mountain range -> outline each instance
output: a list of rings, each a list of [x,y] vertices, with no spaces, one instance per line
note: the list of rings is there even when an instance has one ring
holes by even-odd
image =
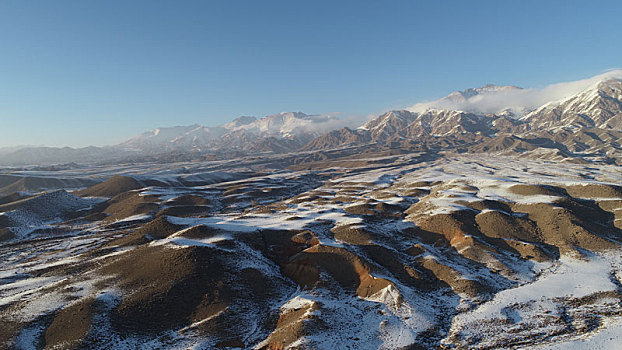
[[[258,118],[243,115],[229,123],[213,127],[198,125],[167,127],[145,132],[117,145],[102,147],[71,148],[37,147],[20,147],[0,150],[0,164],[12,166],[69,163],[100,163],[126,161],[167,161],[199,159],[225,159],[246,154],[267,153],[287,153],[299,151],[315,151],[372,145],[376,147],[468,152],[522,153],[532,156],[566,158],[576,161],[602,161],[620,163],[620,145],[618,141],[622,133],[622,72],[614,71],[585,81],[554,85],[541,90],[522,89],[515,86],[488,85],[454,92],[436,101],[421,103],[405,109],[388,111],[360,125],[346,125],[345,121],[329,115],[310,115],[300,112],[285,112]]]
[[[196,125],[155,129],[114,146],[83,148],[25,148],[0,152],[23,164],[68,161],[75,163],[0,168],[0,348],[15,349],[357,349],[618,349],[622,343],[622,191],[621,153],[622,78],[610,74],[585,81],[534,90],[492,85],[456,92],[440,99],[384,113],[356,126],[332,116],[282,113],[261,118],[243,117],[213,128]]]

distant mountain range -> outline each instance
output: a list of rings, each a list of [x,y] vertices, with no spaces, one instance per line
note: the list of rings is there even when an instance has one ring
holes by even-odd
[[[72,162],[79,163],[91,163],[144,160],[152,160],[173,161],[181,158],[185,159],[212,153],[218,154],[224,157],[233,153],[283,153],[299,149],[317,137],[343,125],[343,121],[329,115],[309,115],[299,112],[285,112],[260,118],[243,116],[223,125],[212,127],[198,125],[167,127],[145,132],[117,145],[102,147],[71,148],[43,147],[22,147],[0,150],[0,165],[43,165]]]
[[[297,151],[314,151],[356,146],[374,145],[391,148],[406,148],[412,150],[426,150],[472,152],[520,153],[540,157],[559,157],[595,161],[620,162],[621,147],[618,141],[622,135],[622,72],[616,71],[577,83],[560,84],[541,90],[522,89],[514,86],[489,85],[455,92],[439,100],[417,104],[407,109],[387,112],[361,125],[344,125],[344,121],[329,115],[309,115],[299,112],[285,112],[260,118],[244,116],[223,125],[212,127],[196,125],[161,128],[146,132],[115,146],[77,148],[27,147],[0,150],[0,164],[13,166],[34,164],[85,163],[152,160],[166,161],[185,160],[209,156],[224,159],[233,154],[286,153]]]
[[[212,151],[226,149],[235,149],[253,152],[285,152],[292,149],[298,149],[314,138],[335,127],[340,122],[337,118],[326,115],[309,115],[299,112],[291,112],[271,115],[259,119],[246,116],[240,117],[229,123],[214,127],[206,127],[198,125],[156,129],[134,137],[117,146],[129,150],[136,150],[149,153],[158,153],[164,151]]]

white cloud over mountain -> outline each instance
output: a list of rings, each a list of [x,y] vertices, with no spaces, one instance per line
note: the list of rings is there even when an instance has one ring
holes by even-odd
[[[521,114],[539,107],[549,102],[563,100],[589,88],[599,82],[608,79],[622,80],[622,69],[615,69],[587,79],[553,84],[540,89],[525,89],[509,86],[500,86],[488,85],[482,88],[467,90],[453,93],[436,101],[418,103],[407,109],[413,112],[422,112],[429,109],[436,109],[459,110],[476,113],[497,113],[508,110]]]

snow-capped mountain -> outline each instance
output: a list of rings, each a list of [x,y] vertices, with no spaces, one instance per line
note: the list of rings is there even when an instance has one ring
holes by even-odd
[[[522,90],[522,88],[514,86],[500,86],[493,84],[488,84],[484,86],[479,88],[471,88],[461,91],[457,91],[445,97],[443,100],[465,101],[475,96],[482,95],[487,95],[499,93],[503,93],[509,91],[518,90]]]
[[[369,132],[372,139],[376,141],[381,140],[385,140],[396,134],[399,134],[405,131],[408,126],[417,118],[417,114],[403,110],[401,111],[390,111],[374,119],[369,121],[359,128],[360,130],[364,130]]]
[[[389,111],[367,122],[356,130],[344,129],[326,134],[308,144],[305,149],[314,150],[366,144],[379,144],[389,147],[409,147],[424,144],[424,149],[431,147],[438,149],[472,146],[480,142],[493,145],[476,148],[480,150],[509,148],[521,150],[545,147],[559,149],[566,154],[578,152],[610,156],[616,153],[619,147],[615,141],[606,135],[585,141],[586,135],[602,135],[601,131],[609,130],[615,134],[622,131],[622,72],[615,71],[594,78],[576,82],[553,85],[541,90],[531,90],[508,86],[487,85],[483,87],[454,92],[445,97],[433,102],[418,104],[407,110]],[[529,147],[522,147],[529,142],[511,143],[504,142],[504,133],[538,140]]]
[[[418,103],[407,109],[410,111],[420,113],[430,110],[452,110],[486,114],[487,113],[493,113],[497,114],[505,112],[510,112],[516,114],[521,114],[531,109],[520,102],[520,96],[526,93],[524,89],[514,86],[500,86],[492,84],[488,84],[478,88],[471,88],[461,91],[456,91],[442,98],[435,101]],[[516,99],[514,102],[510,100]],[[512,96],[512,99],[507,98]]]
[[[309,134],[327,131],[326,128],[330,128],[337,119],[328,115],[308,115],[301,112],[285,112],[268,116],[248,122],[249,118],[241,122],[236,122],[233,127],[231,122],[225,126],[231,132],[237,132],[242,131],[263,136],[286,138],[304,134]]]
[[[509,85],[502,86],[489,84],[479,88],[472,88],[454,92],[436,101],[420,103],[406,109],[386,112],[359,126],[328,115],[309,115],[299,112],[286,112],[260,117],[243,116],[219,126],[192,125],[160,128],[140,134],[118,145],[106,147],[91,147],[79,149],[34,147],[0,152],[0,164],[9,165],[128,161],[158,161],[188,160],[204,156],[224,158],[234,155],[261,153],[286,153],[302,150],[324,150],[373,144],[382,147],[426,150],[432,148],[438,150],[458,147],[464,151],[478,143],[492,142],[494,150],[507,143],[493,139],[504,134],[522,137],[557,138],[560,131],[565,133],[558,143],[568,149],[561,150],[567,154],[572,150],[610,156],[616,154],[619,147],[612,137],[598,138],[587,143],[590,147],[581,146],[586,130],[599,129],[589,135],[600,135],[600,130],[610,131],[615,135],[622,130],[622,70],[608,72],[589,79],[551,85],[541,89],[524,89]]]
[[[512,115],[518,117],[522,117],[548,104],[556,104],[588,91],[598,90],[599,84],[608,81],[622,81],[622,70],[613,70],[587,79],[554,84],[538,89],[524,89],[514,86],[500,86],[489,84],[479,88],[473,88],[455,92],[435,101],[418,103],[407,109],[414,112],[421,113],[431,109],[463,111],[478,114]]]
[[[226,132],[226,128],[220,127],[211,128],[200,126],[195,124],[190,126],[179,126],[155,129],[136,136],[127,141],[120,144],[121,147],[143,151],[154,151],[163,146],[165,150],[182,148],[193,149],[205,145],[221,136]]]
[[[570,128],[585,128],[622,129],[622,79],[606,79],[596,83],[579,93],[562,100],[549,102],[522,118],[535,129]]]
[[[139,150],[143,152],[156,153],[166,151],[201,151],[231,149],[247,150],[256,149],[281,152],[285,150],[298,148],[324,132],[329,131],[340,122],[337,118],[327,115],[309,115],[299,112],[283,112],[258,119],[254,117],[243,116],[223,125],[212,127],[206,127],[198,125],[172,127],[155,129],[137,136],[119,145],[122,148]]]
[[[486,116],[460,111],[431,109],[421,113],[417,113],[405,110],[388,112],[364,124],[360,129],[370,132],[372,140],[379,141],[383,141],[397,137],[418,137],[426,135],[439,136],[444,136],[455,133],[459,134],[469,132],[489,132],[491,123],[494,118]]]

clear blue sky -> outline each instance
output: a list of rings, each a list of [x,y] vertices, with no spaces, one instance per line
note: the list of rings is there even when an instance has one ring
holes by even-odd
[[[342,112],[346,115],[365,115],[440,97],[455,90],[492,83],[531,87],[590,77],[610,68],[622,67],[622,1],[233,1],[86,1],[4,0],[0,4],[0,147],[21,144],[75,146],[111,144],[154,127],[191,124],[216,125],[242,115],[262,116],[283,111],[302,111],[308,113]]]

